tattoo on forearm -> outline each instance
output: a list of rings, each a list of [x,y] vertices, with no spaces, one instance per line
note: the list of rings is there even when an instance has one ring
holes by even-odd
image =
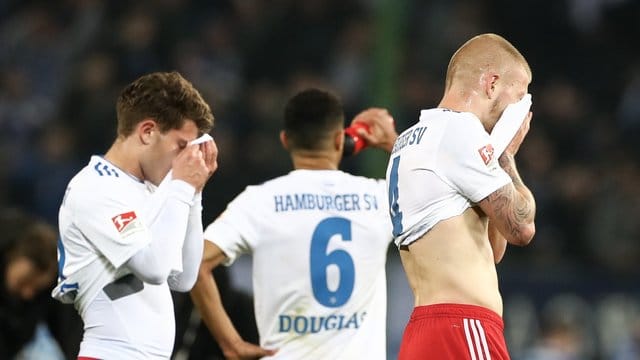
[[[499,159],[500,165],[511,178],[514,186],[505,186],[488,196],[488,200],[492,203],[497,215],[503,217],[510,233],[515,236],[519,236],[521,225],[527,224],[533,221],[535,214],[535,203],[529,191],[523,183],[516,169],[514,160],[512,156],[503,155]]]
[[[499,158],[499,163],[502,168],[511,178],[515,186],[520,185],[524,185],[515,166],[515,162],[514,157],[504,154]]]
[[[535,212],[535,205],[516,190],[514,186],[505,186],[489,195],[488,200],[493,206],[496,215],[503,218],[510,234],[517,237],[520,235],[521,226],[529,223],[533,220]]]

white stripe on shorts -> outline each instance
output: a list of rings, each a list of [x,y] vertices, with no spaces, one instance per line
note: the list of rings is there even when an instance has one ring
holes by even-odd
[[[465,318],[463,320],[466,338],[471,360],[491,360],[484,330],[479,320],[475,319],[469,319]]]
[[[486,359],[487,360],[491,360],[490,354],[488,348],[488,344],[486,340],[485,333],[480,321],[476,319],[476,324],[478,328],[481,340],[481,341]]]
[[[471,339],[469,328],[469,322],[466,318],[462,321],[464,321],[464,326],[467,343],[469,348],[469,352],[472,360],[476,360],[476,356],[475,353]]]

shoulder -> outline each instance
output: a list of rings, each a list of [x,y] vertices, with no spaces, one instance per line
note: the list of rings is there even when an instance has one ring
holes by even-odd
[[[465,112],[445,111],[446,127],[447,133],[451,133],[456,134],[460,137],[476,135],[487,134],[479,118],[471,113]]]
[[[346,173],[343,173],[346,181],[350,182],[353,186],[359,187],[370,188],[376,188],[385,185],[385,179],[381,179]]]
[[[251,185],[247,186],[241,194],[250,197],[271,197],[271,195],[277,194],[285,192],[289,192],[294,188],[298,188],[304,179],[300,177],[296,170],[291,172],[271,179],[259,184]]]
[[[237,196],[250,197],[254,197],[262,195],[268,195],[274,192],[277,192],[291,184],[291,179],[289,179],[287,175],[283,175],[263,182],[258,184],[254,184],[246,186],[245,189]]]
[[[265,181],[264,183],[246,186],[244,190],[237,194],[229,204],[229,207],[256,207],[260,204],[271,198],[273,194],[278,192],[278,189],[285,188],[276,179]]]
[[[470,113],[461,113],[451,112],[452,114],[447,117],[447,121],[443,135],[442,146],[446,149],[457,152],[471,148],[475,148],[480,144],[484,144],[490,142],[490,134],[486,131],[478,118],[474,115]]]
[[[124,172],[98,157],[94,156],[89,163],[79,172],[73,177],[68,186],[68,197],[78,199],[82,199],[82,202],[101,202],[105,200],[120,196],[128,196],[129,192],[133,189],[132,185],[135,180],[131,178]]]

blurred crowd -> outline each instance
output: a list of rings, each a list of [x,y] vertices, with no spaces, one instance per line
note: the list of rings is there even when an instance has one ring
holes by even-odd
[[[212,220],[243,187],[288,172],[291,166],[277,139],[285,100],[297,90],[313,85],[333,90],[343,99],[348,116],[370,106],[389,107],[399,132],[416,121],[420,109],[437,106],[443,91],[445,70],[451,53],[472,35],[484,32],[499,32],[521,50],[533,69],[533,118],[531,130],[517,157],[521,174],[538,199],[537,235],[529,248],[510,248],[499,269],[506,306],[507,337],[522,359],[638,358],[640,337],[639,285],[636,279],[640,272],[640,143],[640,49],[640,2],[633,0],[562,0],[558,1],[458,0],[274,0],[181,0],[131,1],[69,0],[0,0],[0,204],[25,210],[56,226],[58,208],[70,177],[88,161],[90,155],[104,153],[115,135],[115,99],[122,86],[146,72],[176,70],[192,81],[212,107],[216,119],[213,134],[220,150],[219,167],[205,195],[205,222]],[[383,177],[385,158],[365,155],[345,162],[346,171]],[[627,331],[618,336],[587,329],[619,329],[621,323]],[[591,322],[587,327],[575,313],[583,307]],[[390,263],[398,262],[392,248]]]

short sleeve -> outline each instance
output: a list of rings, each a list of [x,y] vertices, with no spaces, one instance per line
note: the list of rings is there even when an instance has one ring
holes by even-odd
[[[143,223],[139,209],[134,208],[124,200],[110,194],[122,193],[122,192],[102,190],[104,191],[94,191],[86,196],[78,196],[72,200],[74,216],[74,223],[77,227],[88,240],[115,268],[120,268],[132,255],[151,242],[151,236],[149,231]],[[82,195],[88,191],[81,192],[74,195]]]
[[[259,230],[253,219],[260,214],[256,214],[257,208],[250,191],[245,190],[232,201],[221,215],[204,230],[204,238],[218,246],[226,255],[227,259],[223,264],[227,266],[231,265],[239,255],[250,253],[252,248],[251,244],[256,241]]]
[[[497,158],[494,154],[493,146],[489,134],[485,132],[478,120],[473,118],[454,119],[448,126],[441,144],[442,150],[438,159],[438,168],[448,182],[458,191],[472,202],[476,203],[482,200],[490,194],[512,181],[508,174],[500,167]]]

